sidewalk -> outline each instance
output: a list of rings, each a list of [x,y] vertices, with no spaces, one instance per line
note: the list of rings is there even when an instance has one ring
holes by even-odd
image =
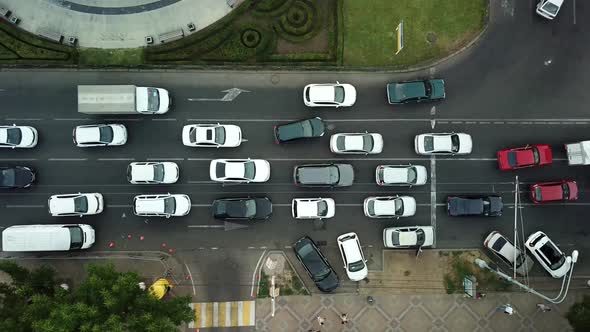
[[[193,23],[196,27],[196,31],[203,29],[226,15],[242,1],[212,0],[189,0],[185,1],[175,0],[78,0],[74,1],[58,0],[3,0],[0,6],[10,10],[13,16],[20,18],[19,27],[36,35],[42,30],[54,32],[63,35],[66,40],[70,36],[78,37],[78,45],[82,47],[109,48],[132,48],[146,46],[145,36],[153,36],[155,45],[160,42],[158,36],[166,33],[183,29],[185,36],[190,33],[186,24]],[[232,9],[227,3],[234,4]]]

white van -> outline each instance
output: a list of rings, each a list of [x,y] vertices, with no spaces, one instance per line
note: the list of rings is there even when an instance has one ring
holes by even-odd
[[[86,249],[92,246],[95,241],[95,231],[90,225],[84,224],[41,224],[37,225],[23,225],[11,226],[5,229],[2,233],[2,250],[6,252],[45,251],[64,251],[82,249]]]

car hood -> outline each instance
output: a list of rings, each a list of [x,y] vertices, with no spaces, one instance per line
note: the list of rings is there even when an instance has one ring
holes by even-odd
[[[121,145],[127,142],[127,133],[126,129],[123,125],[115,124],[113,126],[112,124],[113,134],[113,140],[112,144],[115,145]]]
[[[472,139],[470,135],[468,134],[462,133],[458,133],[460,145],[459,144],[459,149],[458,154],[467,154],[472,152]]]
[[[191,203],[190,198],[186,195],[177,195],[176,197],[175,195],[176,205],[176,209],[174,214],[178,216],[180,216],[185,215],[189,213],[191,208]]]
[[[22,126],[21,128],[20,126],[22,136],[20,146],[34,146],[36,145],[37,137],[37,132],[35,128],[27,126]]]
[[[256,205],[256,212],[255,217],[258,219],[266,219],[270,217],[272,213],[272,205],[271,201],[267,198],[257,198],[255,199]]]
[[[235,125],[225,125],[226,140],[224,146],[235,147],[239,146],[241,144],[242,136],[241,128],[239,126]]]
[[[342,84],[343,89],[344,87],[345,93],[345,98],[343,104],[346,106],[351,106],[356,102],[356,98],[357,94],[355,87],[350,84]]]
[[[433,79],[435,80],[430,80],[430,81],[432,88],[431,98],[434,99],[440,99],[445,98],[446,94],[445,93],[445,85],[444,80],[440,79]]]
[[[415,214],[416,210],[416,202],[414,198],[410,196],[401,196],[400,198],[402,199],[403,205],[403,212],[402,216],[404,217],[408,216],[412,216]]]
[[[255,174],[254,179],[253,181],[258,182],[264,182],[270,179],[270,164],[268,161],[259,159],[253,160],[255,163],[256,170]]]
[[[35,179],[35,175],[30,169],[23,167],[16,167],[15,170],[15,183],[13,183],[17,186],[26,186],[31,184]]]
[[[427,180],[427,171],[426,167],[419,165],[418,166],[414,166],[414,168],[416,172],[416,180],[415,185],[422,185],[426,184]]]
[[[337,186],[341,187],[348,186],[352,186],[352,185],[354,181],[354,170],[351,164],[339,164],[335,166],[337,166],[339,170],[340,175],[339,180],[337,184]]]
[[[337,274],[331,269],[329,274],[323,279],[316,282],[317,287],[323,292],[330,292],[337,288],[339,285],[339,278]]]

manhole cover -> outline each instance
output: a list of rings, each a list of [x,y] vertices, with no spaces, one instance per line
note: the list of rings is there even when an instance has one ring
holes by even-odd
[[[433,44],[435,43],[437,39],[437,35],[433,32],[428,32],[426,36],[426,39],[428,43]]]

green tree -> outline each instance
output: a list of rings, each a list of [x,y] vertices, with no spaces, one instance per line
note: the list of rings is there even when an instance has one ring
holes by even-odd
[[[60,288],[57,284],[54,271],[44,266],[31,272],[11,262],[0,262],[0,269],[12,276],[12,284],[0,284],[0,331],[30,332],[132,332],[136,331],[161,332],[176,331],[179,324],[194,319],[194,312],[189,306],[190,300],[189,296],[160,301],[139,289],[140,276],[133,272],[117,272],[112,264],[99,265],[90,263],[87,268],[88,276],[76,288],[66,291]]]
[[[582,302],[577,302],[571,307],[566,316],[569,322],[576,332],[583,332],[590,331],[590,295],[584,295]]]

